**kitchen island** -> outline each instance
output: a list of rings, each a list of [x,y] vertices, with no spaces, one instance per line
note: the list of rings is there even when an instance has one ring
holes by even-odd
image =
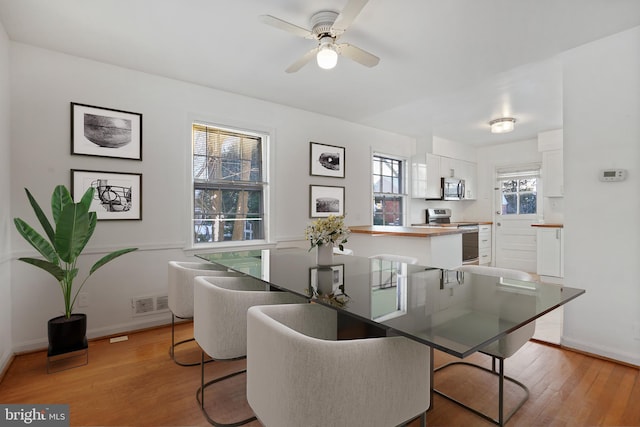
[[[345,246],[353,250],[358,256],[370,256],[378,254],[392,254],[409,256],[417,258],[419,264],[448,269],[457,268],[462,264],[462,229],[450,227],[402,226],[350,226],[351,234]]]

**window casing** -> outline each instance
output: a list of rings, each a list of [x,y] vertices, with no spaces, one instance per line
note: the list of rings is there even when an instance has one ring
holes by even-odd
[[[405,181],[405,168],[406,162],[403,160],[374,153],[372,163],[373,205],[373,225],[404,225],[405,212],[406,206]]]
[[[538,196],[539,174],[539,168],[529,170],[507,171],[498,172],[498,186],[500,190],[501,204],[501,214],[507,216],[536,215],[538,211]]]
[[[258,240],[265,240],[265,229],[266,217],[265,208],[266,186],[264,162],[267,136],[262,134],[225,129],[200,123],[192,123],[192,159],[193,207],[192,216],[193,226],[192,245],[215,244],[222,242],[238,242]]]

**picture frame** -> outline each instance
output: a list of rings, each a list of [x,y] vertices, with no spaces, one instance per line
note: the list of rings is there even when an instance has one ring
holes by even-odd
[[[340,216],[344,216],[345,192],[345,187],[339,186],[326,186],[310,185],[310,218],[316,218],[327,217],[331,215]]]
[[[88,105],[71,102],[71,154],[92,156],[109,157],[123,159],[142,160],[142,114],[138,113]]]
[[[95,187],[96,191],[90,209],[96,212],[98,220],[142,220],[142,173],[113,172],[71,169],[71,193],[74,200],[78,202],[89,187]]]
[[[310,175],[315,176],[323,176],[330,177],[345,178],[345,148],[333,145],[323,144],[315,142],[310,142]]]

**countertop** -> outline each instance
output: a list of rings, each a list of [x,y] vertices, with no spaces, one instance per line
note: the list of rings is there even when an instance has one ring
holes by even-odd
[[[537,223],[530,225],[533,227],[552,228],[563,228],[563,224],[557,223]]]
[[[463,233],[464,231],[461,229],[450,227],[428,227],[396,226],[348,226],[352,233],[356,233],[374,235],[405,236],[410,237],[429,237]]]

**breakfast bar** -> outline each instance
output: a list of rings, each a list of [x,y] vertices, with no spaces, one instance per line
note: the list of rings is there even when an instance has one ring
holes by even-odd
[[[466,230],[452,227],[404,226],[350,226],[351,233],[347,246],[359,255],[366,256],[389,252],[389,248],[394,248],[394,253],[401,255],[417,258],[420,264],[447,269],[459,267],[462,263],[462,235]]]

